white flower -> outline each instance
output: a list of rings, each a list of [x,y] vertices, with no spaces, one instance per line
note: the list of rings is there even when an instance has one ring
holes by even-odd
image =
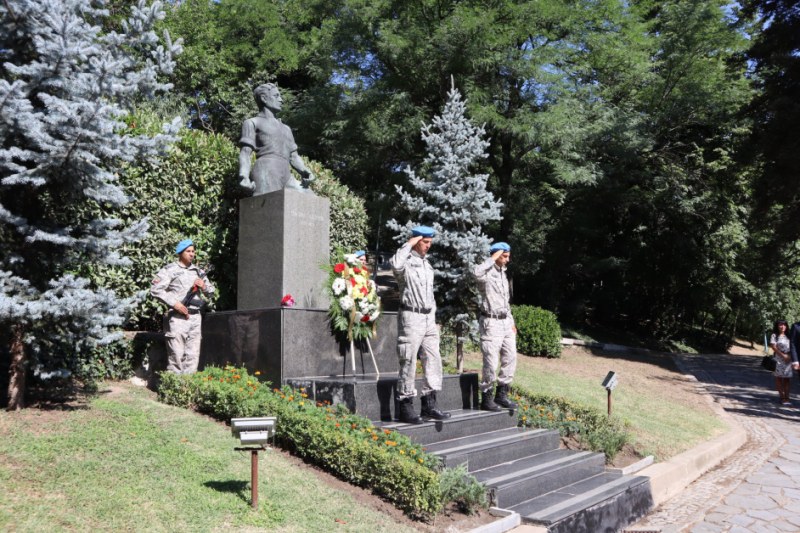
[[[359,300],[359,309],[364,313],[368,313],[371,307],[370,302],[365,298],[363,298]]]
[[[340,278],[336,278],[332,284],[332,288],[334,295],[338,296],[342,294],[342,293],[346,291],[346,284],[344,279]]]
[[[342,310],[346,311],[350,310],[353,306],[354,302],[352,298],[348,296],[344,296],[340,298],[339,299],[339,303]]]
[[[344,255],[344,257],[345,261],[351,266],[356,265],[360,265],[360,262],[358,258],[353,254],[348,254]]]
[[[360,322],[364,315],[362,313],[358,312],[355,315],[355,322]]]

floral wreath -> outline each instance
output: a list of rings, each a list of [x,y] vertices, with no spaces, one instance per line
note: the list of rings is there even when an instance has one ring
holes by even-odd
[[[325,269],[329,274],[326,286],[331,302],[328,314],[334,330],[347,333],[348,340],[356,340],[367,339],[375,336],[378,318],[381,314],[381,303],[376,291],[375,281],[371,280],[368,268],[360,262],[354,254],[347,254],[337,251],[333,264],[327,265]]]

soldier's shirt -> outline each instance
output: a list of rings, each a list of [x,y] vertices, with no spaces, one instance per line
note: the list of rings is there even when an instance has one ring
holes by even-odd
[[[201,278],[206,285],[202,292],[207,295],[213,294],[215,289],[201,269],[193,264],[187,267],[178,261],[167,265],[158,272],[152,282],[150,292],[152,296],[163,302],[171,309],[177,302],[181,302],[188,293],[197,278]],[[195,307],[201,307],[203,302],[199,295],[195,295],[188,305]]]

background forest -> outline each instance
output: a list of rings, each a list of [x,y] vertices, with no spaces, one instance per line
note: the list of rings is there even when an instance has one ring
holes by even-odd
[[[191,128],[237,138],[242,119],[252,112],[250,88],[265,79],[278,82],[291,104],[283,119],[293,127],[302,153],[322,162],[365,201],[370,219],[369,247],[392,249],[383,221],[395,215],[396,185],[405,185],[404,168],[425,158],[419,127],[443,108],[452,78],[464,95],[471,120],[485,126],[490,145],[485,167],[493,194],[505,204],[502,221],[488,229],[492,238],[513,242],[515,302],[539,305],[557,312],[561,320],[578,324],[588,321],[664,339],[681,338],[724,344],[739,333],[757,339],[776,317],[800,318],[798,283],[800,220],[798,121],[800,117],[800,6],[790,1],[754,0],[740,4],[717,0],[680,1],[558,0],[518,1],[262,0],[186,0],[174,3],[163,24],[185,44],[176,66],[174,96],[188,109]]]
[[[269,80],[281,86],[285,103],[282,120],[291,126],[300,151],[323,178],[317,186],[333,199],[338,242],[379,251],[395,248],[386,220],[409,218],[398,206],[397,186],[408,186],[406,168],[420,168],[427,154],[419,129],[441,111],[453,84],[465,98],[467,117],[484,128],[488,155],[471,171],[488,175],[488,189],[502,205],[501,217],[484,227],[487,236],[512,243],[514,303],[536,305],[555,312],[563,324],[623,330],[675,348],[723,349],[737,335],[758,341],[775,318],[800,319],[800,104],[800,5],[790,0],[749,0],[737,3],[718,0],[177,0],[162,4],[163,16],[150,13],[157,34],[170,33],[173,64],[157,74],[159,82],[172,84],[170,93],[126,94],[125,138],[153,138],[178,115],[182,129],[169,131],[174,143],[157,157],[128,161],[113,175],[132,201],[67,205],[59,220],[90,220],[112,213],[135,231],[115,245],[130,264],[108,264],[53,253],[56,237],[40,249],[10,230],[1,230],[3,270],[25,272],[15,257],[35,258],[43,274],[22,283],[18,277],[3,278],[3,345],[35,337],[39,364],[61,352],[43,319],[13,330],[29,308],[13,306],[38,283],[40,294],[57,275],[76,275],[113,291],[133,307],[126,329],[157,329],[159,309],[141,293],[176,241],[189,234],[198,240],[201,263],[213,263],[221,292],[216,309],[233,308],[237,214],[236,153],[242,120],[256,112],[251,89]],[[38,207],[37,181],[20,196],[18,179],[3,175],[0,206],[21,205],[43,222],[62,207],[53,201]],[[0,12],[7,27],[0,52],[7,60],[31,61],[34,41],[21,41],[25,21],[6,5]],[[101,22],[104,33],[125,30],[133,0],[110,0]],[[26,132],[1,129],[4,153],[12,160]],[[5,66],[3,82],[34,72]],[[5,229],[22,223],[3,210]],[[87,373],[108,371],[95,359]],[[147,57],[135,46],[129,47],[132,57]],[[148,230],[133,225],[146,216]]]

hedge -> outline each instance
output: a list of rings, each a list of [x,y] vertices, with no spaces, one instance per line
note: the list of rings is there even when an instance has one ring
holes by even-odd
[[[192,375],[179,375],[162,372],[158,395],[162,402],[194,409],[225,421],[235,417],[264,416],[277,416],[276,437],[282,446],[344,480],[369,489],[390,501],[411,516],[428,520],[443,507],[440,483],[438,458],[423,451],[422,447],[399,433],[375,427],[369,420],[349,413],[343,406],[331,406],[310,401],[303,390],[273,389],[242,369],[228,366],[224,368],[211,367]]]

